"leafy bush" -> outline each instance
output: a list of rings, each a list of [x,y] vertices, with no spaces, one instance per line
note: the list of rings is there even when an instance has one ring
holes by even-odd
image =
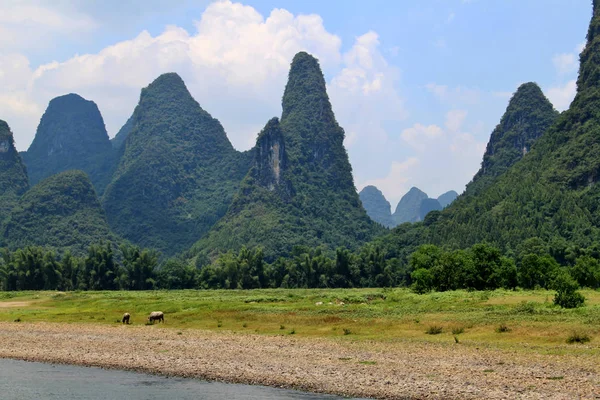
[[[553,281],[552,288],[557,291],[557,293],[554,299],[554,304],[558,305],[563,308],[576,308],[584,305],[585,301],[585,297],[577,291],[579,287],[576,281],[566,272],[560,272]]]

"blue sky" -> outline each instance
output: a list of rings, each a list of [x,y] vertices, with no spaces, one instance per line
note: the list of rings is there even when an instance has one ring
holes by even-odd
[[[367,184],[376,184],[395,207],[401,195],[415,185],[434,197],[452,188],[460,192],[478,169],[486,142],[519,84],[529,81],[537,81],[558,110],[566,109],[574,94],[579,52],[584,42],[591,11],[591,0],[405,0],[401,1],[265,0],[217,3],[203,0],[91,1],[0,0],[0,84],[4,89],[0,97],[0,119],[6,120],[13,130],[18,149],[28,148],[49,99],[73,91],[97,103],[112,137],[134,109],[140,90],[162,72],[178,71],[201,106],[222,122],[232,142],[240,151],[249,148],[267,119],[280,114],[280,101],[289,64],[295,52],[305,49],[320,58],[337,118],[346,131],[346,143],[358,190]]]

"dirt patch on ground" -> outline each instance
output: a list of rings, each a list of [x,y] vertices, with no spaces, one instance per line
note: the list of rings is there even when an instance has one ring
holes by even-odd
[[[178,330],[155,326],[91,325],[36,323],[0,323],[0,357],[37,361],[95,366],[215,380],[293,388],[351,396],[391,399],[600,399],[600,364],[594,356],[529,354],[452,343],[438,344],[405,341],[389,343],[325,339],[316,339],[193,330]]]
[[[12,301],[8,302],[0,302],[0,308],[11,308],[26,307],[32,304],[34,302],[32,301]]]

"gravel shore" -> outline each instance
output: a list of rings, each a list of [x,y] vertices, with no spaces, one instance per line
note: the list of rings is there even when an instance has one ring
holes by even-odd
[[[600,399],[600,362],[590,355],[546,355],[533,352],[516,352],[451,343],[442,344],[402,341],[390,343],[304,338],[190,330],[179,330],[154,326],[89,325],[39,323],[0,323],[0,357],[26,360],[131,370],[168,375],[292,388],[350,396],[394,399]]]

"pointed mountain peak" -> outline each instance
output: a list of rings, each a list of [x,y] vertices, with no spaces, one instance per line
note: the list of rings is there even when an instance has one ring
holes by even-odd
[[[502,174],[531,150],[533,145],[548,129],[556,120],[559,114],[543,93],[538,85],[530,82],[521,85],[512,97],[503,116],[491,135],[483,159],[481,168],[467,188],[467,193],[474,193],[486,187],[498,176]]]
[[[414,195],[420,195],[425,197],[426,199],[428,196],[428,195],[417,187],[411,187],[411,189],[405,195],[405,196]]]
[[[111,150],[111,146],[102,116],[97,106],[93,101],[87,100],[76,94],[72,93],[52,99],[40,121],[33,141],[24,156],[24,160],[27,166],[31,183],[34,184],[51,175],[70,169],[82,169],[94,177],[96,184],[102,164]]]
[[[390,228],[394,226],[391,214],[391,208],[390,204],[386,199],[382,192],[375,186],[370,185],[365,187],[359,192],[359,197],[369,217],[376,222],[382,225]]]
[[[186,86],[183,80],[177,73],[172,72],[170,73],[165,73],[161,75],[152,82],[146,89],[159,90],[181,90],[188,91]]]
[[[334,119],[330,103],[326,91],[326,84],[318,60],[314,57],[305,52],[299,52],[294,58],[292,62],[288,77],[288,81],[285,90],[282,103],[283,112],[282,115],[282,122],[289,118],[291,115],[298,114],[311,120],[317,119],[324,120]]]

